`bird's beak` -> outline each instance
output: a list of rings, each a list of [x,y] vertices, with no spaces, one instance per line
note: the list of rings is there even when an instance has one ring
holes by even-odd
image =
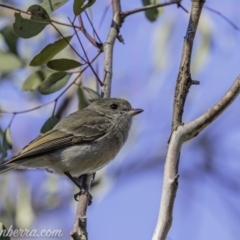
[[[139,109],[131,109],[129,112],[128,111],[129,115],[133,116],[138,114],[144,111],[145,110]]]

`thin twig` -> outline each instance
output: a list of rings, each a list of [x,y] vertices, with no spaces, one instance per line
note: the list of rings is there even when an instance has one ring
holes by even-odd
[[[107,13],[111,5],[111,0],[109,3],[105,8],[102,14],[102,16],[99,22],[99,26],[98,26],[100,29],[105,19]]]
[[[29,109],[21,111],[12,111],[4,110],[0,110],[0,113],[5,114],[22,114],[36,110],[48,105],[54,102],[56,100],[52,100],[52,101],[46,103],[42,105]]]
[[[204,129],[212,122],[218,117],[221,115],[224,110],[226,110],[238,95],[240,90],[240,75],[239,75],[232,85],[231,87],[221,99],[211,108],[205,113],[201,116],[194,120],[190,122],[185,124],[185,130],[186,134],[185,141],[189,140],[198,134]]]
[[[99,49],[101,49],[102,45],[103,44],[98,43],[94,38],[92,38],[85,28],[83,23],[81,15],[78,16],[78,17],[80,25],[82,29],[82,31],[85,36],[89,41],[90,43],[91,41],[92,45]]]
[[[98,82],[100,85],[101,87],[103,84],[101,80],[100,80],[93,67],[92,66],[91,62],[90,62],[84,47],[80,38],[78,34],[78,33],[74,27],[74,30],[77,37],[79,43],[82,49],[87,60],[88,65],[91,69],[96,78],[97,78]],[[72,23],[70,19],[68,20]]]
[[[0,7],[7,8],[14,11],[20,12],[24,14],[32,16],[33,15],[29,12],[24,11],[20,9],[7,5],[3,4],[0,4]],[[68,27],[71,27],[72,29],[72,25],[61,22],[51,19],[50,18],[51,22],[58,24],[59,25],[60,25]],[[74,27],[80,30],[82,30],[80,26],[78,26],[74,25]],[[40,22],[44,23],[43,21]],[[50,22],[45,22],[48,23]]]
[[[124,19],[128,16],[139,12],[146,11],[146,10],[158,8],[170,5],[175,4],[179,5],[181,2],[181,0],[174,0],[167,2],[163,3],[159,3],[145,6],[140,8],[137,8],[132,10],[126,11],[121,13],[123,19]]]
[[[59,34],[68,44],[71,48],[76,54],[80,59],[86,63],[88,62],[76,51],[76,50],[72,45],[70,42],[70,41],[67,40],[55,25],[51,23],[51,24],[54,28]],[[75,35],[77,33],[76,29],[74,27],[75,31]]]
[[[216,14],[222,18],[232,26],[235,30],[240,31],[240,27],[239,27],[232,21],[220,12],[214,9],[207,6],[204,6],[204,8]]]
[[[94,27],[92,22],[89,16],[88,17],[88,13],[85,11],[84,11],[87,18],[91,26],[94,33],[98,39],[98,40],[102,46],[102,42],[95,28]]]

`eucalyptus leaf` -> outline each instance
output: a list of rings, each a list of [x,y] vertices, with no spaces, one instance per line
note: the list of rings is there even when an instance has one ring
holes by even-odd
[[[4,151],[7,151],[8,149],[12,149],[12,140],[9,126],[4,132],[3,135],[3,139],[2,146]]]
[[[76,68],[82,65],[82,64],[77,61],[71,59],[67,59],[63,58],[64,59],[55,59],[48,62],[47,65],[49,68],[57,71],[65,71]]]
[[[47,13],[50,13],[54,11],[69,1],[70,0],[45,0],[39,5],[41,6],[45,9]]]
[[[79,110],[80,110],[88,106],[89,104],[87,100],[82,87],[80,85],[78,92],[79,102],[78,106]]]
[[[40,131],[40,135],[45,133],[53,128],[59,121],[59,119],[55,116],[51,116],[44,124],[41,129]]]
[[[3,139],[3,134],[4,134],[1,128],[0,129],[0,154],[3,154],[5,151],[2,145]],[[0,162],[1,164],[1,160]],[[1,224],[1,223],[0,222],[0,224]]]
[[[67,83],[71,75],[70,73],[62,72],[57,72],[48,76],[48,77],[39,87],[39,91],[40,93],[45,95],[53,93],[59,90],[64,87]]]
[[[45,48],[41,50],[41,52],[34,57],[30,63],[30,66],[39,66],[45,64],[51,60],[52,58],[66,47],[70,41],[72,37],[73,36],[67,36],[69,37],[62,38],[58,40],[51,44],[48,44]]]
[[[15,12],[15,21],[13,25],[14,32],[20,37],[25,38],[30,38],[35,36],[41,32],[50,22],[51,24],[51,20],[47,13],[45,9],[39,5],[33,5],[28,8],[27,12],[28,12],[32,13],[30,19],[26,19],[22,17],[20,13]]]
[[[90,98],[91,103],[92,102],[97,100],[101,98],[102,98],[99,94],[99,93],[89,88],[85,87],[82,88],[85,90],[86,90]]]
[[[146,9],[145,14],[148,20],[152,22],[157,20],[157,19],[162,12],[163,11],[162,9],[164,8],[155,8],[151,9],[147,10]],[[156,4],[160,2],[159,0],[142,0],[143,6],[146,6]]]
[[[74,0],[73,10],[75,15],[76,15],[76,16],[80,14],[84,11],[89,7],[93,5],[94,4],[96,0],[87,0],[87,3],[84,5],[85,0]]]
[[[38,70],[30,74],[24,82],[22,88],[26,91],[33,91],[37,89],[42,83],[51,72],[43,69],[44,70]]]
[[[17,69],[18,69],[23,66],[23,63],[19,57],[14,54],[10,52],[4,52],[0,51],[0,72],[2,73],[6,73],[11,72]]]
[[[1,34],[2,34],[7,45],[10,51],[16,55],[18,55],[17,46],[17,42],[19,38],[15,33],[14,35],[13,28],[12,26],[7,26],[5,27],[1,30]]]

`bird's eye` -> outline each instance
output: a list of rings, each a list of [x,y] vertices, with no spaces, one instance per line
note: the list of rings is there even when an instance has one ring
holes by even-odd
[[[117,104],[113,104],[109,106],[113,109],[117,109],[118,107],[118,105]]]

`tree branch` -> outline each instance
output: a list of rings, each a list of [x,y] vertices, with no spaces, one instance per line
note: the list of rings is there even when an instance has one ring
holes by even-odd
[[[198,23],[203,5],[205,1],[206,0],[192,0],[192,5],[189,22],[187,29],[186,35],[184,39],[184,41],[182,53],[182,57],[180,65],[179,72],[177,79],[177,85],[176,83],[174,102],[174,107],[172,123],[172,130],[176,129],[178,125],[182,123],[182,116],[183,114],[185,101],[190,87],[192,84],[192,82],[190,70],[190,66],[192,50],[193,43]]]
[[[200,117],[186,124],[177,126],[177,129],[173,130],[169,143],[166,160],[164,171],[163,188],[159,215],[155,231],[152,240],[162,240],[166,239],[167,234],[171,226],[172,222],[172,215],[174,203],[178,185],[178,172],[179,158],[182,144],[187,141],[194,137],[199,133],[218,117],[226,110],[238,95],[240,91],[240,74],[231,87],[223,97],[210,109]]]
[[[120,0],[113,0],[112,3],[113,11],[113,15],[112,24],[110,28],[108,36],[103,48],[104,54],[104,76],[103,85],[101,89],[102,93],[102,96],[105,98],[110,97],[111,93],[112,72],[113,54],[113,49],[115,41],[118,36],[119,32],[122,22],[121,13],[121,9]]]
[[[224,110],[226,110],[235,99],[238,95],[240,90],[240,75],[239,75],[231,87],[221,99],[211,108],[208,111],[198,118],[184,125],[185,135],[185,141],[189,140],[194,137],[204,129],[218,117],[221,115]]]
[[[145,6],[140,8],[137,8],[132,10],[126,11],[121,13],[123,19],[124,19],[128,16],[132,14],[133,14],[144,11],[151,9],[162,7],[170,5],[175,4],[179,5],[181,2],[181,0],[173,0],[168,2],[155,4]]]
[[[192,4],[189,22],[183,46],[182,55],[175,91],[174,104],[174,108],[172,124],[172,133],[169,142],[166,159],[164,170],[163,182],[159,216],[153,236],[152,240],[165,240],[172,223],[172,215],[174,204],[176,194],[178,185],[178,167],[181,147],[184,141],[186,141],[186,134],[181,130],[185,127],[182,123],[182,118],[184,107],[185,102],[188,92],[192,82],[190,71],[190,67],[192,48],[195,35],[198,23],[203,5],[205,1],[203,0],[192,0]]]
[[[87,195],[82,194],[79,198],[79,202],[78,203],[76,216],[73,228],[73,230],[71,233],[72,239],[75,240],[86,240],[88,239],[87,226],[87,218],[86,216],[87,208],[89,204],[89,199]],[[93,175],[91,174],[89,175],[83,175],[81,179],[81,182],[84,189],[89,192],[90,190],[91,184],[93,180]]]

